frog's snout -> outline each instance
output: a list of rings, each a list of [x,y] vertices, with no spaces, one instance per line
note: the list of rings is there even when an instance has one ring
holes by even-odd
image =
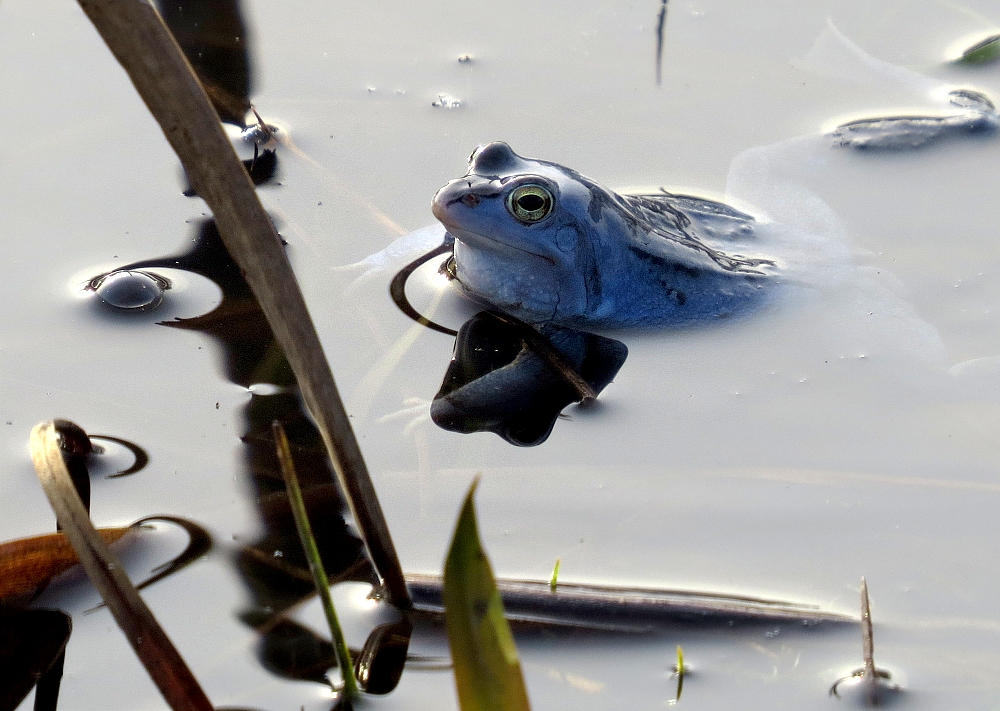
[[[454,210],[455,203],[460,203],[467,208],[474,208],[479,205],[484,197],[480,194],[483,186],[478,186],[479,190],[475,189],[468,179],[460,178],[451,181],[439,190],[435,195],[432,201],[432,212],[437,219],[445,224],[449,224],[449,213]],[[451,215],[453,221],[456,215]]]

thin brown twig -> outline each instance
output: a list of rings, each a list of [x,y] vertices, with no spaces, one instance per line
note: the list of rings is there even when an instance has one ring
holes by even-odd
[[[862,576],[860,588],[861,608],[861,618],[864,666],[861,680],[866,684],[866,693],[868,702],[873,705],[877,704],[878,698],[878,677],[874,661],[873,628],[870,606],[870,601],[866,579]]]

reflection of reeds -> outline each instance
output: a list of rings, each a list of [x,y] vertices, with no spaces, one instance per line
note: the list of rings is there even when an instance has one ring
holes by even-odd
[[[657,22],[656,37],[657,41],[656,46],[656,64],[655,68],[657,85],[661,85],[662,75],[662,59],[664,43],[664,35],[668,4],[668,0],[662,0]]]
[[[223,241],[245,276],[295,374],[305,403],[314,417],[354,516],[376,568],[383,578],[386,598],[401,609],[411,605],[399,561],[365,464],[314,327],[275,228],[260,203],[250,179],[220,125],[218,117],[195,74],[156,11],[148,2],[117,3],[112,0],[79,0],[82,7],[132,81],[180,159],[194,189],[211,208]]]

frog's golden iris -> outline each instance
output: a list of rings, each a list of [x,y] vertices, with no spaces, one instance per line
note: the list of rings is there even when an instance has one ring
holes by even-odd
[[[507,208],[514,217],[524,222],[537,222],[543,219],[552,211],[553,203],[553,197],[549,190],[542,186],[534,184],[520,185],[510,193],[507,200]]]

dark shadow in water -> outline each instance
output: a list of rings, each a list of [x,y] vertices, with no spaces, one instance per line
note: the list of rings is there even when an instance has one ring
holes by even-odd
[[[149,463],[149,455],[142,447],[135,443],[124,439],[107,435],[90,435],[91,440],[96,439],[106,441],[113,442],[122,446],[131,452],[134,458],[133,464],[123,470],[107,476],[108,479],[118,478],[130,475],[138,472],[145,468]]]
[[[465,433],[491,431],[518,447],[539,445],[547,439],[561,411],[569,404],[580,400],[579,394],[557,367],[531,344],[536,333],[540,333],[556,353],[598,393],[610,383],[627,358],[627,347],[619,341],[569,328],[550,326],[526,335],[531,327],[499,312],[485,310],[462,325],[457,336],[453,356],[442,385],[431,406],[431,418],[439,426],[447,430]]]
[[[145,517],[133,523],[132,527],[137,527],[147,522],[163,522],[172,523],[182,528],[189,535],[189,541],[183,552],[174,558],[154,568],[151,577],[136,585],[136,589],[140,590],[153,584],[173,574],[197,560],[208,553],[212,546],[212,539],[207,530],[190,520],[178,517],[166,515],[155,515]]]
[[[298,535],[275,450],[271,422],[281,420],[287,434],[313,532],[331,582],[350,580],[377,584],[377,577],[365,553],[362,542],[350,532],[342,514],[344,507],[322,439],[304,410],[293,374],[251,290],[224,245],[213,220],[201,223],[192,248],[183,254],[139,262],[125,268],[164,267],[187,270],[213,280],[222,290],[222,301],[212,312],[193,318],[164,322],[166,326],[199,331],[212,337],[221,346],[227,379],[244,387],[267,383],[272,394],[253,395],[244,410],[245,459],[264,533],[258,539],[242,547],[234,561],[251,594],[252,603],[239,617],[262,634],[258,654],[262,666],[285,678],[325,682],[325,672],[337,664],[330,644],[312,631],[285,619],[283,612],[316,593]],[[399,667],[376,667],[372,686],[390,691],[401,674],[406,645]],[[387,654],[369,656],[383,664],[396,662],[391,650],[399,648],[398,638],[381,634],[390,649]]]
[[[34,708],[38,711],[55,711],[62,674],[65,648],[70,636],[72,627],[71,618],[61,611],[40,609],[12,610],[0,608],[0,707],[4,711],[16,709],[31,690],[37,684]]]
[[[249,97],[253,87],[253,74],[249,53],[251,43],[248,39],[239,0],[156,0],[159,12],[199,77],[220,118],[225,122],[246,128],[246,116],[250,109]]]
[[[183,551],[172,559],[153,568],[150,577],[135,585],[136,590],[141,590],[154,584],[186,567],[208,553],[212,546],[212,538],[208,531],[191,520],[168,515],[155,515],[142,518],[132,523],[130,527],[139,528],[145,523],[157,521],[171,523],[180,527],[188,534],[189,539],[188,544]],[[89,614],[107,605],[103,603],[86,610],[84,614]]]
[[[330,642],[317,636],[308,629],[291,620],[284,618],[277,618],[264,635],[259,652],[260,659],[263,666],[274,673],[286,677],[290,677],[289,670],[293,670],[292,678],[320,683],[327,683],[327,671],[336,666],[334,649]]]

